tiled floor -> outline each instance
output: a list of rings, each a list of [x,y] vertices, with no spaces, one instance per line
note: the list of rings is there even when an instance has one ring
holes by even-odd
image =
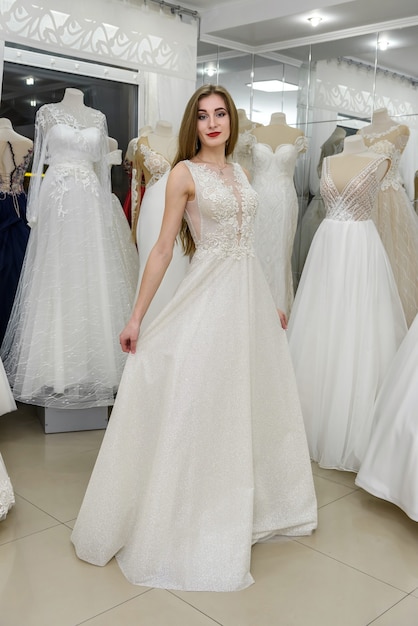
[[[104,431],[93,431],[45,435],[32,407],[21,405],[18,411],[0,418],[0,448],[15,490],[16,504],[0,527],[0,626],[153,626],[367,626],[418,626],[418,526],[395,506],[376,499],[355,487],[353,474],[322,470],[313,466],[319,506],[319,528],[312,537],[256,545],[253,549],[252,570],[256,583],[245,591],[233,593],[201,593],[171,592],[134,586],[125,580],[114,561],[104,568],[95,567],[77,560],[70,542],[70,534]]]

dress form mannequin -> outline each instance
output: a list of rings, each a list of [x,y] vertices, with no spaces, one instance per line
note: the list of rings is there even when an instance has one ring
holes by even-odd
[[[268,144],[274,151],[279,145],[286,144],[294,144],[298,137],[304,136],[302,130],[289,126],[286,122],[286,117],[284,113],[280,112],[276,112],[271,115],[270,124],[266,126],[259,126],[251,131],[254,135],[258,142]]]
[[[129,141],[123,162],[124,169],[128,176],[130,181],[130,187],[123,204],[123,210],[130,226],[132,226],[132,207],[136,207],[141,202],[145,187],[145,183],[143,175],[141,176],[141,180],[138,187],[136,171],[133,165],[134,156],[136,151],[139,137],[144,134],[152,131],[151,125],[147,125],[138,130],[138,136]]]
[[[26,218],[26,207],[27,199],[24,184],[24,178],[32,157],[33,147],[32,140],[15,132],[9,119],[0,117],[0,268],[0,346],[3,339],[12,308],[19,279],[30,231]]]
[[[262,126],[262,124],[254,122],[248,118],[245,110],[241,108],[239,108],[238,110],[237,108],[239,127],[239,132],[241,133],[250,130],[254,129],[253,128]]]
[[[389,258],[403,305],[408,325],[411,324],[418,312],[418,283],[417,278],[418,256],[418,217],[414,210],[404,187],[403,181],[399,171],[399,164],[410,135],[410,130],[405,124],[401,124],[390,118],[387,109],[383,108],[375,111],[372,117],[372,123],[359,131],[367,147],[390,158],[391,164],[388,174],[384,179],[377,198],[377,202],[373,217]]]
[[[62,99],[59,105],[72,116],[77,119],[78,122],[86,127],[94,123],[95,117],[95,111],[91,107],[87,107],[84,102],[84,94],[81,90],[74,88],[66,88]]]
[[[382,241],[371,218],[383,176],[388,169],[390,161],[386,156],[369,152],[360,136],[356,135],[345,139],[343,153],[324,158],[320,189],[327,212],[315,235],[305,263],[289,322],[288,337],[296,375],[311,457],[322,467],[357,472],[365,455],[372,426],[372,412],[381,383],[406,332],[407,327],[398,291]]]

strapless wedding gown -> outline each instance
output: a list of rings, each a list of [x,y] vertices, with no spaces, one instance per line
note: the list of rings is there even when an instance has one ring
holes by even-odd
[[[408,325],[411,324],[418,312],[418,217],[413,208],[412,203],[407,196],[399,170],[399,164],[403,151],[391,141],[386,140],[400,127],[396,125],[383,132],[379,133],[368,133],[363,130],[359,131],[366,144],[372,151],[389,157],[391,161],[389,172],[383,179],[373,217],[389,258],[398,288]],[[404,142],[409,138],[405,135]]]
[[[327,215],[318,228],[309,251],[294,302],[288,328],[289,344],[297,381],[311,457],[323,467],[357,472],[366,451],[371,429],[373,406],[384,377],[407,330],[404,314],[390,263],[371,216],[380,185],[375,172],[385,157],[379,157],[371,162],[349,181],[342,192],[338,191],[331,176],[329,163],[332,156],[324,159],[321,183],[321,193],[327,209]]]
[[[136,234],[139,256],[139,276],[137,290],[138,292],[147,260],[150,252],[158,238],[161,228],[165,205],[165,193],[168,176],[171,166],[165,157],[151,149],[146,145],[141,143],[138,149],[142,151],[144,158],[144,165],[152,175],[141,202]],[[141,327],[145,329],[150,323],[162,310],[171,299],[185,275],[189,266],[188,257],[184,256],[180,241],[178,238],[173,251],[173,258],[143,320]]]
[[[254,582],[250,573],[251,544],[275,534],[296,536],[311,533],[316,525],[316,502],[302,417],[287,342],[272,297],[253,247],[253,222],[257,204],[256,196],[239,164],[229,165],[220,175],[215,167],[185,161],[195,182],[196,199],[187,205],[186,216],[197,247],[188,272],[167,306],[140,336],[136,354],[129,356],[110,421],[72,536],[78,557],[91,563],[104,566],[114,555],[126,577],[134,584],[173,589],[224,591],[241,590]]]
[[[371,438],[362,464],[356,479],[356,484],[374,495],[397,505],[413,520],[418,521],[418,349],[418,315],[412,324],[391,365],[383,383],[375,406]]]
[[[294,144],[281,144],[273,151],[269,145],[257,142],[252,149],[253,159],[252,168],[253,176],[252,183],[259,196],[259,209],[255,224],[255,248],[272,293],[276,306],[289,315],[294,297],[294,291],[291,261],[294,241],[298,219],[298,202],[293,177],[297,159],[307,146],[307,139],[303,136],[297,138]]]
[[[104,127],[103,114],[97,112],[98,126],[80,127],[77,121],[61,111],[58,105],[44,105],[38,112],[38,152],[29,194],[28,213],[31,231],[18,289],[2,349],[3,361],[15,399],[40,406],[79,409],[113,404],[126,358],[120,348],[118,337],[131,313],[138,272],[137,254],[124,214],[113,210],[111,195],[107,131]],[[48,163],[48,169],[41,183],[40,174],[44,163]]]

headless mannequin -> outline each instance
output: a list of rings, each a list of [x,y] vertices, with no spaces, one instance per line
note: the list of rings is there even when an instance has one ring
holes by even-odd
[[[81,90],[73,88],[66,88],[64,94],[63,98],[60,103],[60,106],[64,109],[83,125],[87,126],[94,121],[94,109],[87,107],[84,103],[84,94]]]
[[[252,121],[247,117],[246,112],[245,110],[240,108],[241,109],[237,109],[238,116],[239,130],[240,133],[251,130],[256,127],[258,127],[263,126],[260,124]]]
[[[255,128],[251,131],[254,135],[259,143],[263,143],[269,145],[274,151],[279,145],[286,144],[294,144],[298,137],[303,136],[303,132],[299,129],[289,126],[286,122],[286,117],[284,113],[279,112],[271,114],[270,124],[266,126],[262,126]]]
[[[329,169],[335,186],[339,192],[342,192],[346,185],[366,166],[372,161],[382,156],[374,153],[368,149],[361,136],[357,135],[347,137],[344,141],[344,145],[342,153],[330,157],[330,162]],[[376,171],[376,177],[379,181],[383,179],[389,168],[391,160],[387,159],[379,165]]]
[[[33,147],[33,142],[28,138],[15,132],[9,119],[5,118],[0,118],[0,174],[3,178],[10,175],[15,170],[16,166],[21,164]]]
[[[370,146],[376,141],[381,139],[384,134],[384,138],[395,145],[397,149],[403,151],[409,138],[410,132],[409,127],[404,124],[400,124],[392,119],[390,117],[386,108],[381,108],[373,112],[372,123],[359,131],[363,136],[367,145]]]
[[[344,140],[346,136],[346,131],[342,128],[337,126],[327,140],[322,144],[320,157],[317,168],[318,177],[321,178],[323,159],[327,156],[331,156],[339,153],[343,144]]]

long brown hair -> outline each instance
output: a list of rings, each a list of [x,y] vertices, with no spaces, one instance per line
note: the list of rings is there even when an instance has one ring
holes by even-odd
[[[221,96],[224,101],[226,109],[229,115],[230,123],[230,135],[225,145],[225,156],[227,157],[233,153],[238,137],[239,128],[238,121],[238,115],[234,101],[228,91],[220,85],[206,84],[197,89],[186,106],[179,132],[178,139],[178,150],[175,158],[173,162],[172,167],[181,161],[188,160],[195,156],[200,150],[200,142],[197,135],[197,123],[200,99],[214,94]],[[180,233],[180,237],[185,256],[190,256],[195,252],[195,246],[189,229],[185,219],[183,217]]]

